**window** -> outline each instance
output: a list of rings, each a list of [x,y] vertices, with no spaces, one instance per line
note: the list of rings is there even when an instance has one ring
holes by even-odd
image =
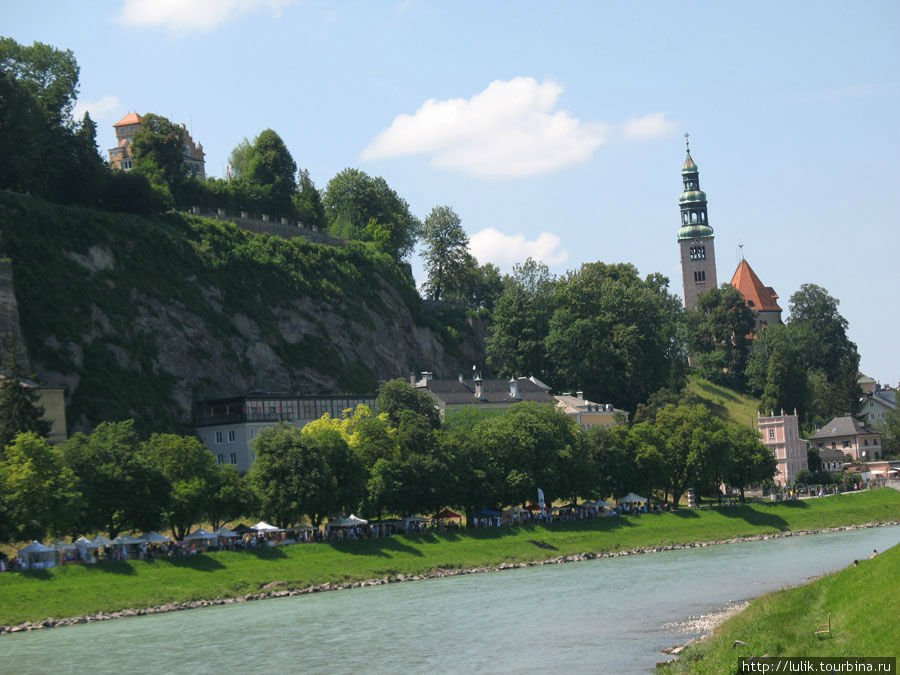
[[[695,270],[694,273],[694,279],[695,283],[700,283],[705,282],[705,270]]]
[[[845,448],[849,448],[850,446],[851,445],[849,440],[844,440],[843,443],[843,447]]]
[[[236,453],[230,453],[230,462],[233,466],[237,464],[237,458]]]
[[[868,439],[864,439],[864,445],[867,446],[869,445]]]
[[[257,429],[255,429],[251,428],[249,431],[249,439],[253,439],[256,437]]]
[[[705,246],[692,246],[689,251],[691,260],[702,260],[706,259]]]
[[[224,464],[224,455],[222,454],[218,454],[217,457],[217,464],[220,465]]]
[[[878,445],[878,440],[879,439],[875,438],[873,440],[873,445]]]
[[[883,412],[881,414],[881,419],[886,419],[886,414],[887,413]]]
[[[235,431],[233,430],[229,430],[228,433],[228,442],[230,443],[234,443],[235,441]]]
[[[869,407],[872,408],[874,407],[874,401],[870,401],[869,403]]]
[[[223,441],[223,433],[220,431],[216,431],[215,434],[215,443],[220,445]]]
[[[255,460],[255,452],[250,451],[249,456],[249,461],[252,465]]]
[[[769,439],[774,439],[775,437],[775,430],[773,429],[769,429]]]

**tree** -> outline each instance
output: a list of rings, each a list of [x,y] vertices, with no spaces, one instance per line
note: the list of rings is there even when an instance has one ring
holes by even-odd
[[[727,426],[727,435],[730,454],[726,476],[727,485],[740,488],[740,500],[744,502],[744,489],[748,486],[772,480],[777,470],[777,465],[774,453],[761,442],[757,431],[753,428],[737,425]]]
[[[381,250],[391,255],[398,261],[406,259],[413,249],[419,234],[420,223],[410,212],[408,204],[380,177],[373,178],[358,169],[346,168],[331,179],[326,187],[323,203],[331,231],[335,236],[352,240],[372,241]]]
[[[280,136],[271,129],[265,129],[255,139],[246,172],[241,176],[245,181],[265,189],[274,209],[283,214],[288,214],[292,209],[291,199],[298,189],[295,179],[297,171],[297,165]]]
[[[145,530],[158,528],[163,519],[163,513],[170,502],[171,486],[161,472],[150,466],[140,451],[140,443],[134,428],[133,420],[118,422],[104,422],[97,426],[91,434],[76,433],[60,446],[66,465],[74,472],[76,489],[82,494],[81,509],[78,522],[82,532],[105,530],[111,540],[124,530]]]
[[[455,303],[461,304],[473,310],[484,308],[492,311],[503,291],[504,285],[503,278],[498,267],[490,263],[479,265],[477,260],[472,256],[466,253],[461,267],[456,273],[447,278],[442,295],[443,299]]]
[[[228,158],[228,163],[231,168],[232,173],[236,178],[241,177],[248,172],[250,161],[253,151],[251,144],[245,136],[232,150]]]
[[[30,46],[21,45],[11,38],[4,37],[0,39],[0,70],[9,74],[16,80],[22,83],[40,105],[49,123],[53,126],[63,126],[71,121],[71,112],[78,93],[79,67],[71,50],[62,51],[41,42],[35,42]]]
[[[40,402],[40,398],[35,388],[24,383],[26,378],[23,366],[24,362],[24,354],[12,333],[7,333],[4,337],[5,354],[2,363],[4,376],[0,386],[0,460],[3,456],[3,449],[21,432],[32,432],[45,437],[50,433],[51,425],[44,417],[44,408]]]
[[[310,439],[327,465],[336,487],[333,498],[337,510],[346,515],[357,510],[365,495],[366,470],[361,458],[350,446],[345,438],[337,428],[310,423],[302,431],[304,437]]]
[[[558,282],[554,296],[554,308],[544,346],[550,364],[549,383],[557,390],[583,390],[588,398],[595,400],[612,400],[626,409],[631,409],[661,387],[671,384],[679,370],[678,355],[674,348],[678,301],[666,291],[667,281],[653,276],[641,281],[635,267],[629,264],[607,265],[599,262],[584,264],[577,272],[571,272]]]
[[[412,411],[424,417],[433,428],[438,428],[442,422],[434,399],[424,391],[413,386],[400,378],[388,381],[381,385],[376,403],[378,410],[382,413],[386,413],[392,426],[396,427],[400,425],[402,411]]]
[[[546,265],[529,258],[524,263],[515,265],[513,275],[506,279],[503,292],[497,301],[493,312],[489,336],[486,342],[488,361],[503,376],[534,375],[540,378],[547,378],[549,366],[545,351],[544,342],[549,332],[549,324],[554,308],[554,293],[557,282]]]
[[[73,487],[75,477],[65,465],[60,451],[33,432],[26,432],[17,435],[6,451],[6,459],[0,463],[0,492],[3,496],[11,528],[6,536],[18,541],[29,540],[43,540],[48,534],[61,535],[71,532],[80,495]]]
[[[321,195],[315,186],[306,169],[300,169],[298,176],[298,191],[293,197],[293,205],[299,219],[305,226],[318,230],[324,230],[327,226],[327,221]]]
[[[460,218],[450,206],[435,206],[424,221],[422,229],[424,248],[422,253],[428,278],[423,288],[431,300],[443,300],[449,280],[453,279],[464,267],[468,250],[469,239],[461,224]]]
[[[325,515],[337,508],[335,497],[337,484],[325,459],[313,439],[304,436],[300,429],[283,421],[277,427],[261,430],[254,443],[256,459],[248,475],[248,481],[256,494],[262,515],[282,527],[300,522],[304,515],[309,517],[314,526],[318,527]]]
[[[226,522],[253,511],[253,496],[246,481],[238,472],[234,465],[221,465],[218,469],[212,491],[205,505],[205,516],[214,530],[219,528]]]
[[[184,129],[166,118],[152,113],[147,113],[141,117],[141,127],[134,135],[131,146],[134,158],[134,171],[145,176],[155,188],[168,195],[169,200],[178,190],[187,178],[187,170],[184,163],[184,148],[185,142]]]
[[[664,441],[664,459],[668,481],[667,490],[672,495],[672,504],[677,509],[681,497],[687,489],[693,487],[701,494],[715,487],[717,478],[723,474],[727,455],[727,442],[723,423],[711,414],[703,405],[675,406],[670,405],[658,412],[654,426]]]
[[[173,434],[153,434],[142,446],[141,450],[149,465],[163,475],[172,486],[171,500],[164,510],[164,515],[176,539],[181,540],[204,515],[217,487],[218,472],[213,456],[198,438],[191,436],[181,436]]]
[[[686,312],[688,347],[690,353],[695,356],[704,377],[713,381],[742,388],[749,349],[756,320],[741,292],[729,284],[722,284],[721,288],[713,288],[698,297],[696,310]]]

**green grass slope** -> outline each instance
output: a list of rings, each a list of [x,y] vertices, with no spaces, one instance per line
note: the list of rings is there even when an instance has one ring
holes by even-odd
[[[691,375],[688,379],[685,393],[688,404],[701,403],[711,410],[714,414],[727,423],[738,424],[755,428],[759,404],[757,400],[728,388],[713,383],[697,375]]]
[[[860,561],[859,567],[852,566],[806,585],[768,594],[751,603],[746,610],[722,624],[710,639],[688,647],[675,664],[664,666],[663,671],[680,673],[713,673],[738,672],[738,658],[751,656],[832,657],[862,656],[877,657],[900,657],[900,594],[896,589],[900,576],[900,546],[896,546],[873,559]],[[815,635],[816,626],[827,622],[830,612],[832,635],[821,638]],[[733,647],[735,639],[748,643]]]
[[[172,602],[239,596],[258,592],[265,584],[275,581],[287,582],[283,589],[300,588],[330,582],[346,582],[399,574],[419,574],[440,568],[471,568],[513,562],[541,560],[584,552],[611,552],[652,546],[724,539],[785,531],[898,520],[900,516],[900,491],[886,489],[783,504],[763,504],[630,517],[614,517],[570,523],[392,537],[337,544],[298,545],[255,552],[223,553],[161,561],[132,561],[92,566],[73,566],[15,574],[0,574],[0,626],[53,617],[58,618],[128,608],[141,608]]]

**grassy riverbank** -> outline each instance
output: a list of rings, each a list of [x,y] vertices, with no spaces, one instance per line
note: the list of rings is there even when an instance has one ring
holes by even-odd
[[[722,624],[709,639],[688,647],[676,663],[659,669],[671,673],[713,673],[736,672],[739,658],[764,655],[802,657],[891,656],[900,657],[900,630],[896,621],[900,613],[900,595],[895,588],[900,576],[900,546],[896,546],[873,559],[860,561],[858,568],[852,566],[806,585],[768,594],[751,603],[747,609]],[[815,635],[816,626],[826,622],[831,613],[832,637],[821,639]],[[731,648],[736,639],[748,643]]]
[[[73,566],[15,574],[0,574],[0,626],[53,617],[60,618],[84,614],[154,606],[171,602],[239,596],[259,592],[264,585],[274,581],[286,582],[285,589],[406,574],[419,574],[439,568],[471,568],[511,562],[540,560],[584,552],[602,552],[690,542],[718,540],[785,531],[900,520],[900,492],[890,489],[881,490],[787,503],[754,505],[631,517],[614,517],[569,523],[391,537],[329,545],[301,545],[239,553],[226,552],[173,560],[135,561],[88,566]]]

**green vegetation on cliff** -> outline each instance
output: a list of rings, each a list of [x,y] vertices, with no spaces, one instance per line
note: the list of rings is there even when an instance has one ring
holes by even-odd
[[[370,348],[378,319],[391,326],[403,312],[414,325],[426,324],[412,279],[388,256],[361,242],[335,247],[248,233],[231,224],[177,215],[145,217],[78,207],[55,206],[35,199],[0,192],[0,223],[4,253],[12,260],[20,319],[30,357],[42,373],[53,372],[65,377],[72,395],[68,416],[71,423],[92,425],[102,420],[134,418],[144,431],[181,430],[187,425],[184,397],[223,390],[222,381],[235,378],[253,381],[260,364],[251,360],[253,345],[294,375],[279,382],[282,388],[303,389],[308,380],[297,373],[304,370],[346,392],[373,392],[379,375],[363,357]],[[334,343],[338,338],[362,343],[357,354],[339,350]]]

